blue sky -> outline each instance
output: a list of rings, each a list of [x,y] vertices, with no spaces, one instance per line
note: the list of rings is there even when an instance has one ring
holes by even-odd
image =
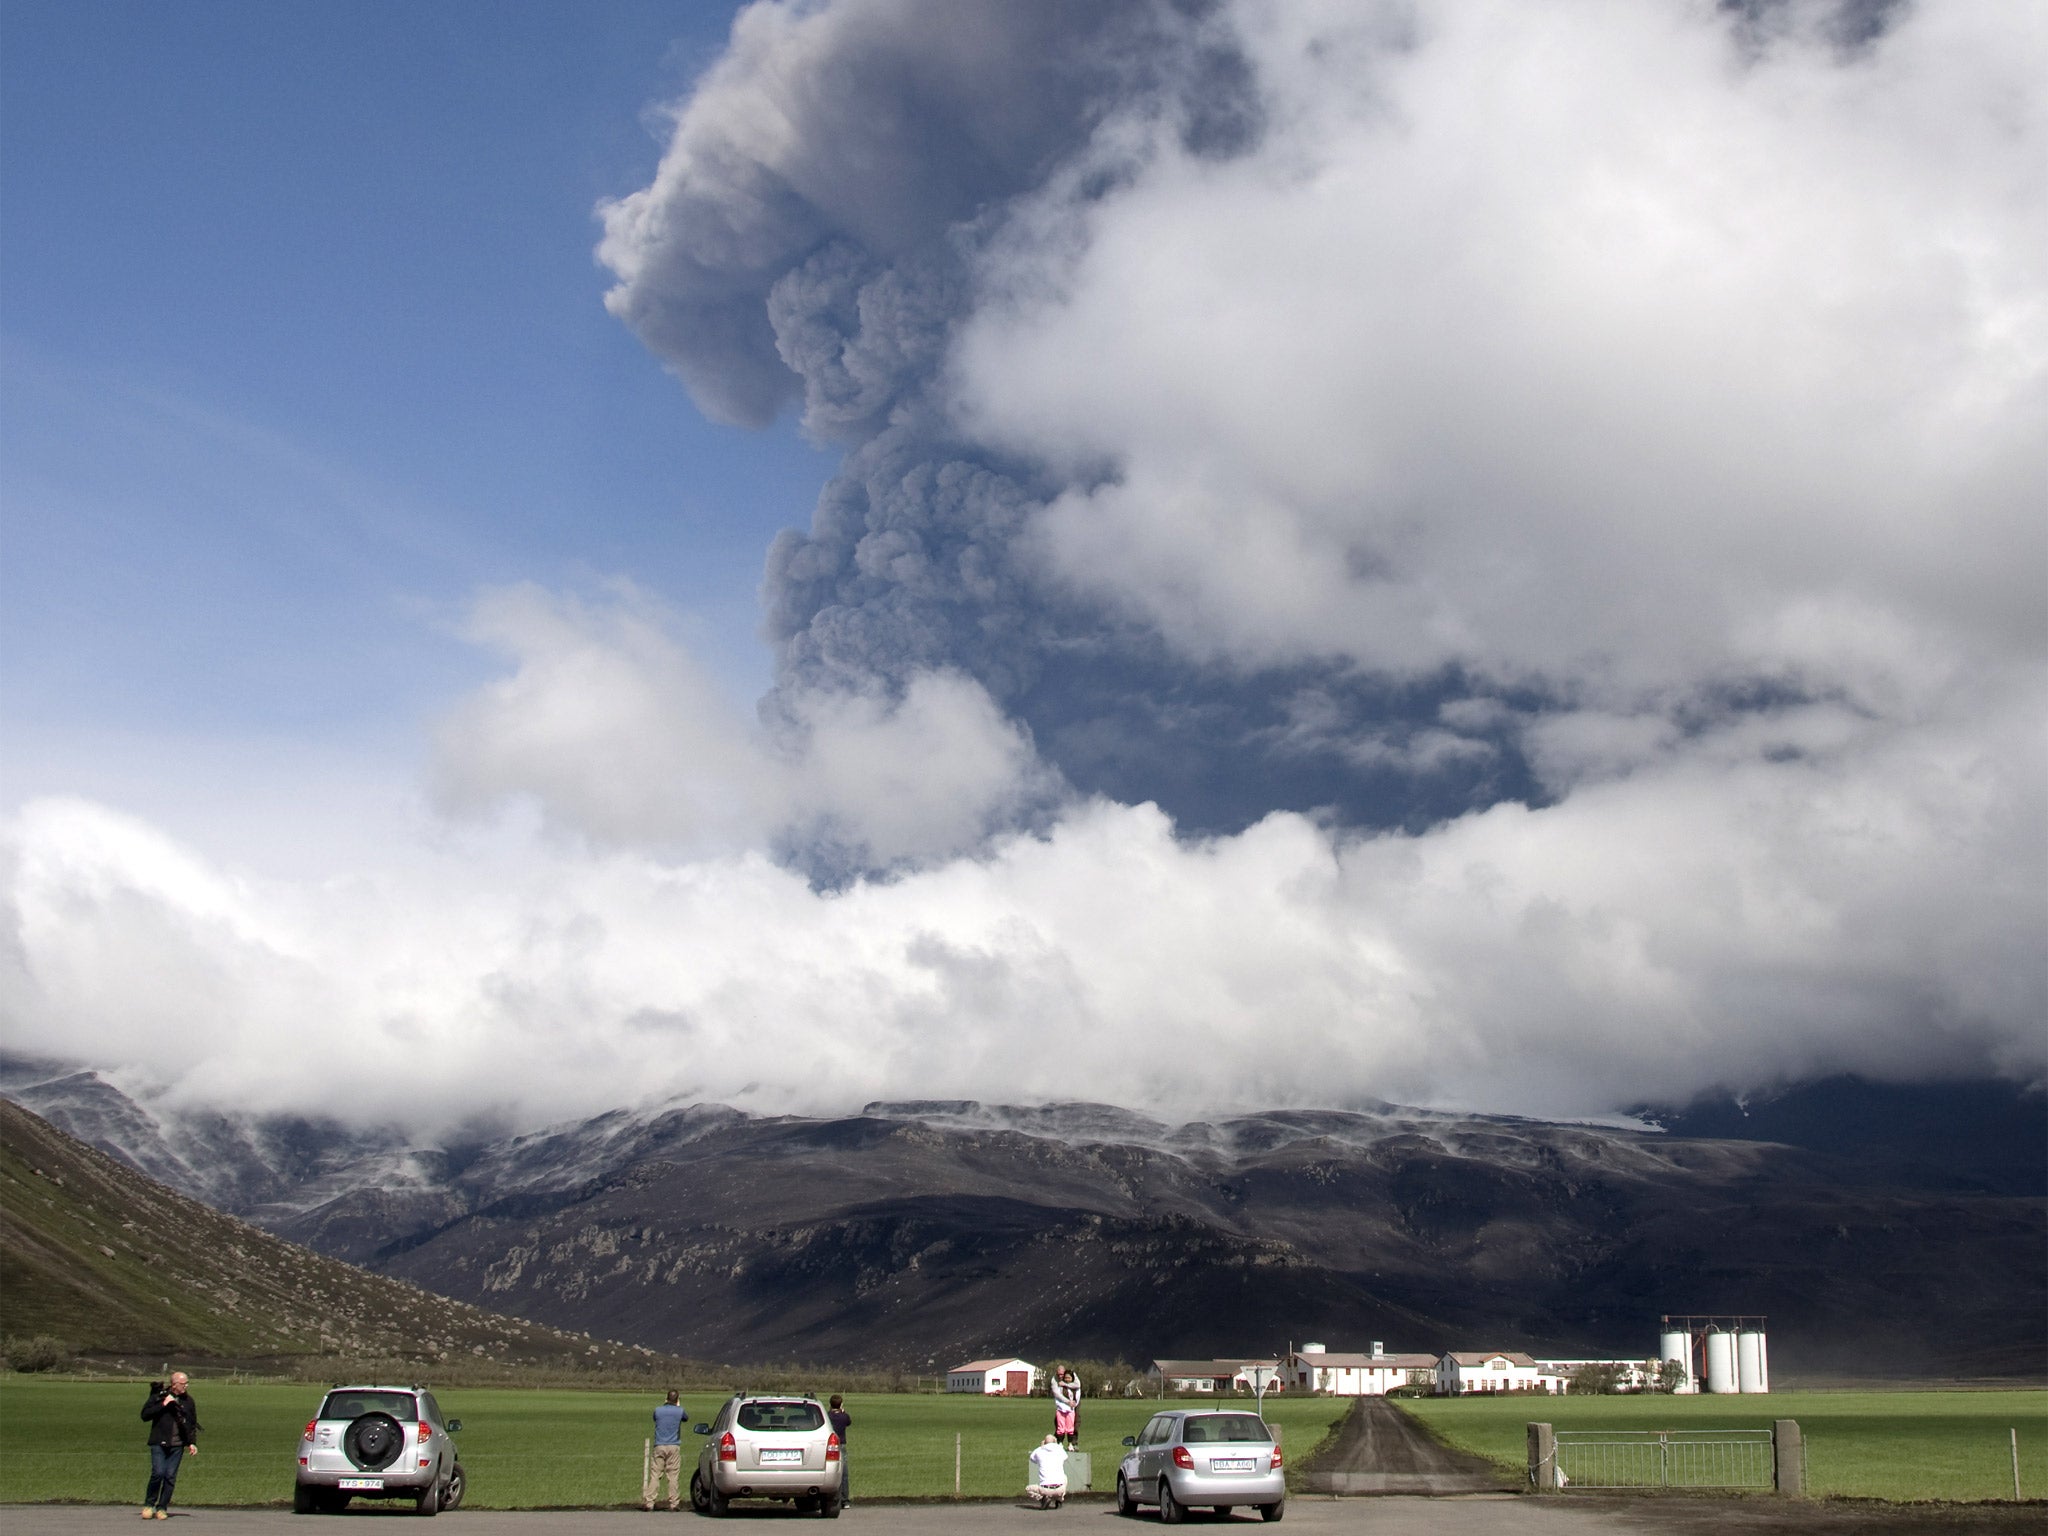
[[[28,3],[9,5],[0,44],[0,448],[0,730],[13,740],[10,797],[39,788],[39,746],[106,732],[290,736],[405,747],[405,738],[488,665],[450,632],[477,589],[523,579],[572,588],[624,573],[701,619],[706,655],[736,694],[751,699],[769,680],[754,620],[763,551],[777,527],[803,523],[830,462],[786,425],[757,434],[707,424],[663,370],[603,309],[594,207],[646,181],[666,130],[650,109],[675,98],[724,41],[725,8],[624,3],[325,6]]]

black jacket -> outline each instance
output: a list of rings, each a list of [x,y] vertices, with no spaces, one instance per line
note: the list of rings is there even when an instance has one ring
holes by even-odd
[[[152,1423],[147,1443],[153,1445],[195,1445],[200,1428],[193,1399],[189,1392],[182,1396],[175,1396],[166,1391],[149,1396],[141,1411],[141,1418]],[[173,1400],[167,1407],[163,1401],[165,1396],[172,1396]]]

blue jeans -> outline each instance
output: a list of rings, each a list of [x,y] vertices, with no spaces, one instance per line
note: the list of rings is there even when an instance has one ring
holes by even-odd
[[[144,1501],[145,1505],[160,1509],[168,1509],[172,1499],[175,1482],[185,1454],[185,1449],[181,1444],[176,1446],[151,1444],[149,1448],[151,1461],[151,1472]]]

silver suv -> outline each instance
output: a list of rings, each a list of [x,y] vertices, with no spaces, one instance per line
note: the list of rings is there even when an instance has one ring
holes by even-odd
[[[792,1502],[797,1511],[837,1518],[842,1502],[843,1461],[840,1440],[830,1428],[823,1408],[813,1396],[737,1394],[724,1403],[711,1421],[695,1425],[695,1432],[708,1438],[690,1482],[691,1502],[699,1514],[725,1516],[732,1498],[758,1498]]]
[[[1265,1521],[1277,1521],[1284,1516],[1286,1492],[1282,1453],[1266,1424],[1254,1412],[1177,1409],[1156,1413],[1137,1437],[1124,1437],[1127,1452],[1117,1472],[1117,1507],[1120,1515],[1136,1515],[1141,1504],[1156,1503],[1163,1523],[1179,1523],[1190,1506],[1210,1506],[1220,1513],[1239,1505],[1256,1505]]]
[[[298,1514],[339,1512],[354,1499],[412,1499],[417,1513],[430,1516],[461,1504],[467,1482],[452,1435],[462,1427],[459,1419],[446,1419],[432,1394],[416,1386],[336,1386],[327,1393],[313,1419],[306,1424],[299,1444],[293,1507]]]

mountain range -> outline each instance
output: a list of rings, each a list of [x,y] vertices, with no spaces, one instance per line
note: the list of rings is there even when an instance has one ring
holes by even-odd
[[[2048,1360],[2048,1118],[2041,1093],[1999,1083],[1896,1087],[1838,1079],[1751,1101],[1641,1109],[1631,1124],[1565,1124],[1370,1104],[1339,1111],[1283,1111],[1175,1125],[1107,1105],[880,1102],[839,1117],[754,1116],[722,1105],[676,1105],[434,1146],[320,1119],[173,1112],[67,1063],[0,1060],[0,1093],[153,1177],[315,1250],[501,1313],[695,1358],[759,1364],[786,1360],[930,1371],[991,1352],[1145,1358],[1259,1353],[1314,1338],[1336,1348],[1525,1348],[1545,1354],[1649,1354],[1660,1313],[1768,1314],[1776,1375],[2036,1379]]]

